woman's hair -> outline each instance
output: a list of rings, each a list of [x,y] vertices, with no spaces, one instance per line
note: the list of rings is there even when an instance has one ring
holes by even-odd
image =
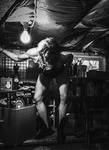
[[[43,55],[43,58],[46,54],[46,59],[43,59],[52,64],[55,64],[59,58],[60,51],[60,47],[58,43],[54,38],[50,37],[48,38],[47,38],[41,41],[41,42],[37,45],[41,48],[39,53],[42,55]]]
[[[55,53],[53,52],[58,53],[60,53],[60,47],[58,43],[54,38],[50,37],[48,38],[47,38],[41,41],[38,45],[42,45],[41,48],[40,52],[45,52],[46,50],[50,52],[48,53]]]

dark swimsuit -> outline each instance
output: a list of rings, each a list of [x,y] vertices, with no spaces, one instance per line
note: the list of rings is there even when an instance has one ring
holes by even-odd
[[[40,69],[37,63],[36,66],[37,70],[40,74],[44,74],[42,75],[46,76],[50,78],[54,78],[64,71],[65,66],[63,65],[60,66],[60,68],[58,68],[54,66],[52,69],[48,70],[43,70],[41,67]]]

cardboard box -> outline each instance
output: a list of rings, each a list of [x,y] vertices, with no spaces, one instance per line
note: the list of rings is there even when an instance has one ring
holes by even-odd
[[[4,124],[3,128],[4,136],[4,143],[8,145],[11,145],[16,146],[21,144],[27,140],[32,139],[34,135],[35,137],[36,131],[36,124],[37,120],[36,111],[36,107],[33,105],[30,106],[17,109],[7,108],[5,108],[4,115]]]

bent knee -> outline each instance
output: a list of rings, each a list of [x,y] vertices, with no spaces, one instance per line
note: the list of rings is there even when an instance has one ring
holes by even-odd
[[[61,103],[65,103],[67,98],[67,94],[65,93],[63,94],[61,94],[60,97]]]
[[[36,103],[36,104],[40,102],[42,102],[42,96],[40,95],[34,95],[34,99]]]

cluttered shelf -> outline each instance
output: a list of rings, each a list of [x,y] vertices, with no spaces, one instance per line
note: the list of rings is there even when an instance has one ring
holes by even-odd
[[[108,72],[94,71],[93,70],[88,72],[87,77],[78,76],[74,77],[75,76],[69,76],[69,86],[68,97],[70,97],[75,98],[76,96],[79,97],[79,96],[82,97],[87,97],[91,98],[92,97],[96,98],[97,97],[101,97],[107,95],[109,92],[109,74]]]
[[[69,76],[69,86],[68,95],[69,103],[72,103],[73,106],[77,106],[78,110],[81,109],[79,110],[83,109],[85,112],[86,108],[91,111],[96,111],[98,112],[107,110],[109,105],[108,103],[109,91],[109,78],[108,73],[104,72],[99,72],[91,71],[93,72],[89,73],[87,77],[77,77]],[[84,107],[85,105],[85,109]],[[73,109],[75,109],[74,107]]]

